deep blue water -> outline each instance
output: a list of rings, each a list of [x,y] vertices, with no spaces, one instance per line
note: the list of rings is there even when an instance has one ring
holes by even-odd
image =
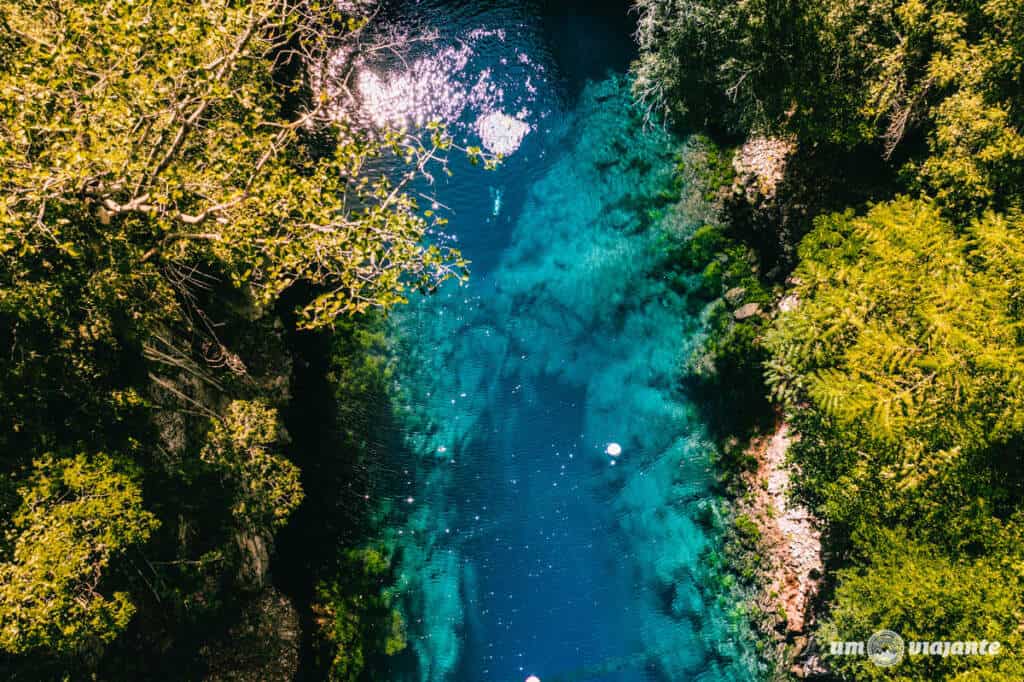
[[[456,161],[452,177],[421,188],[449,216],[448,235],[472,262],[472,281],[411,302],[391,319],[390,334],[399,365],[392,392],[407,453],[391,463],[401,471],[404,487],[394,501],[403,512],[388,533],[398,546],[400,604],[408,624],[411,649],[390,674],[393,679],[493,681],[540,680],[740,680],[752,678],[728,599],[714,585],[705,557],[716,541],[714,474],[698,412],[678,388],[682,365],[701,337],[702,323],[666,278],[665,246],[696,226],[671,200],[673,167],[682,142],[661,130],[644,130],[631,103],[625,73],[632,55],[629,18],[623,3],[438,2],[406,2],[393,12],[398,26],[438,29],[439,38],[401,61],[374,64],[364,86],[380,120],[394,123],[443,118],[461,143],[480,144],[480,122],[496,112],[530,127],[519,146],[496,171],[486,172]]]

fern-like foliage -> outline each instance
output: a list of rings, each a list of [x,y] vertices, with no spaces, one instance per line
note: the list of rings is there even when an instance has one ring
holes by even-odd
[[[929,201],[901,198],[874,207],[862,218],[849,212],[820,218],[799,249],[802,261],[794,275],[799,306],[779,318],[766,340],[771,357],[766,366],[767,382],[775,398],[790,406],[819,411],[834,425],[834,437],[859,455],[846,461],[842,474],[852,475],[854,467],[895,493],[919,494],[922,486],[934,488],[966,458],[993,451],[1024,434],[1024,301],[1018,284],[1024,277],[1024,222],[1019,215],[988,215],[963,228],[951,224]]]

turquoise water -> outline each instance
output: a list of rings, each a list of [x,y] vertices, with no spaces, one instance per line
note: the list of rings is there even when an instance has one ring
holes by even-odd
[[[659,130],[644,130],[628,95],[629,23],[621,7],[560,5],[559,11],[528,3],[414,3],[400,16],[439,28],[441,37],[420,55],[368,79],[377,117],[417,116],[404,108],[413,87],[431,116],[446,118],[456,135],[475,145],[482,119],[497,112],[521,123],[519,145],[499,170],[488,172],[457,166],[452,180],[424,189],[450,212],[449,236],[474,263],[471,283],[415,300],[392,317],[390,333],[400,366],[392,390],[407,453],[394,461],[404,487],[395,497],[402,513],[389,533],[397,544],[400,602],[409,627],[410,653],[390,672],[390,679],[483,681],[542,680],[752,680],[730,600],[715,588],[705,556],[716,540],[714,477],[708,443],[696,408],[679,388],[683,363],[701,337],[703,323],[668,270],[665,247],[697,226],[672,202],[672,172],[682,142]],[[447,94],[444,103],[432,103],[434,87]]]

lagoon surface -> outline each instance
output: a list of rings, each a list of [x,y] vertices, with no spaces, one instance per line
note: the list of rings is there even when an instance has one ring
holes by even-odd
[[[398,362],[392,388],[402,452],[389,465],[399,474],[392,523],[385,531],[398,546],[399,599],[411,646],[390,672],[390,679],[512,682],[534,675],[544,682],[575,680],[746,680],[754,677],[734,605],[711,573],[719,530],[711,444],[680,380],[687,357],[702,337],[702,321],[664,255],[698,225],[674,203],[680,192],[673,176],[684,142],[659,129],[647,129],[631,101],[626,73],[632,54],[630,17],[622,3],[405,2],[392,10],[397,27],[437,30],[437,39],[398,59],[368,65],[358,82],[370,113],[381,123],[416,125],[440,118],[459,142],[508,152],[498,170],[485,171],[460,162],[423,192],[450,219],[446,234],[472,263],[472,280],[414,300],[390,317],[388,334]]]

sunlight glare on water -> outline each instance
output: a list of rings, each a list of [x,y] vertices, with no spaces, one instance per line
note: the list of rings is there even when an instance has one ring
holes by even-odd
[[[475,28],[449,42],[442,35],[421,41],[413,34],[409,53],[398,60],[384,58],[363,63],[357,77],[357,86],[364,110],[377,125],[403,129],[419,127],[429,122],[441,122],[463,135],[476,134],[485,148],[492,152],[507,155],[515,152],[526,135],[536,127],[536,122],[531,123],[539,84],[545,84],[544,66],[535,63],[529,55],[507,44],[508,32],[504,29]],[[479,54],[502,54],[494,66],[479,68]],[[466,122],[467,112],[471,114],[472,124]]]

